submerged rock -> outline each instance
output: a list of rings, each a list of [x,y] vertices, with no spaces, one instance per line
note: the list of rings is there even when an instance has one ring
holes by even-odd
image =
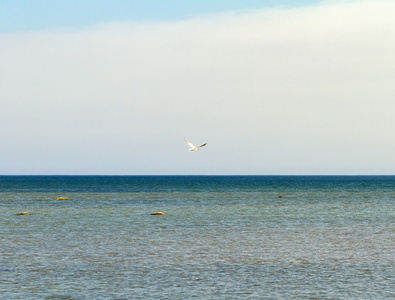
[[[31,213],[27,212],[22,212],[20,213],[15,214],[17,215],[31,215]]]
[[[154,212],[156,213],[151,213],[151,215],[167,215],[165,213],[161,212]]]
[[[279,198],[284,198],[284,196],[280,195]]]
[[[67,197],[56,197],[58,198],[54,198],[54,200],[71,200]]]

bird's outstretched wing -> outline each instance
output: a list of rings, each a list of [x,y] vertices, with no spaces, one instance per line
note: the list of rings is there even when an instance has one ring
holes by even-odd
[[[186,143],[190,146],[191,149],[195,149],[196,147],[191,143],[185,139],[184,139]]]
[[[207,143],[204,143],[204,144],[196,148],[200,148],[207,145]]]

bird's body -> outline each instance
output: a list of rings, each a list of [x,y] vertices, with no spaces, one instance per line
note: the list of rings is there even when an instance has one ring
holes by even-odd
[[[190,147],[191,148],[190,151],[195,151],[199,150],[199,149],[207,144],[208,143],[204,143],[203,145],[196,147],[191,143],[185,139],[184,139],[185,141]]]

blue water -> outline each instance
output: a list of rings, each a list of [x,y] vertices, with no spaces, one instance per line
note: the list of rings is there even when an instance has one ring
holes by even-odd
[[[395,298],[395,176],[0,176],[0,298],[5,299],[281,299],[382,299]],[[158,210],[167,214],[162,216],[150,215]],[[54,200],[58,197],[68,197],[70,200]],[[27,211],[31,215],[16,215]]]

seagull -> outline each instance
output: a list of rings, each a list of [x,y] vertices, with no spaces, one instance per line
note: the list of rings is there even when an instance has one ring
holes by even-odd
[[[203,145],[196,147],[191,143],[185,139],[184,139],[185,141],[190,147],[191,148],[190,151],[195,151],[200,150],[198,149],[206,145],[208,143],[204,143]]]

